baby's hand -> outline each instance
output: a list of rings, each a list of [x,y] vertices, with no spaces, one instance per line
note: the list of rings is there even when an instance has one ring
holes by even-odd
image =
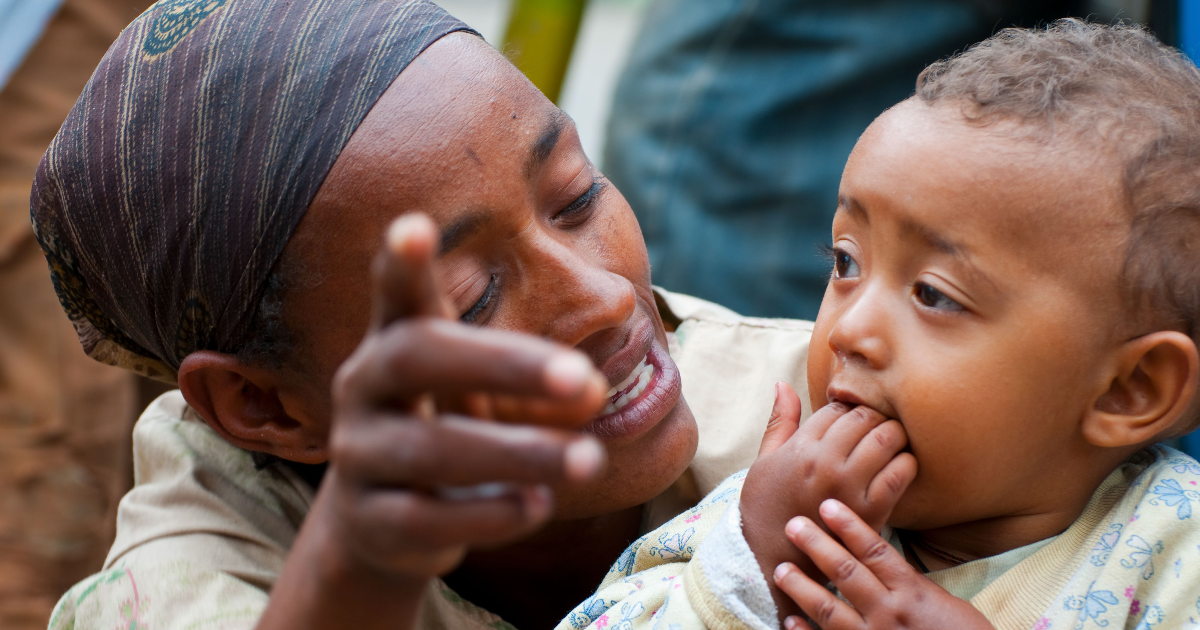
[[[965,601],[955,597],[910,567],[901,555],[878,535],[875,530],[837,500],[827,500],[820,506],[820,516],[833,533],[845,543],[845,548],[807,517],[798,517],[789,522],[786,531],[788,537],[824,574],[832,577],[833,583],[850,604],[843,601],[790,563],[783,563],[775,570],[774,583],[797,603],[807,616],[824,630],[912,629],[993,630],[992,626],[981,613]],[[797,616],[790,616],[783,621],[787,630],[811,630],[812,626]]]
[[[747,473],[740,501],[744,535],[768,580],[780,562],[791,561],[817,579],[821,573],[781,534],[786,524],[797,515],[816,517],[818,508],[825,499],[836,498],[861,515],[874,529],[882,528],[898,500],[916,474],[916,461],[911,454],[900,452],[908,443],[901,424],[863,405],[852,409],[841,403],[832,403],[818,410],[799,429],[800,401],[793,389],[784,382],[776,385],[776,401],[758,458]],[[781,616],[795,609],[789,598],[772,588]]]

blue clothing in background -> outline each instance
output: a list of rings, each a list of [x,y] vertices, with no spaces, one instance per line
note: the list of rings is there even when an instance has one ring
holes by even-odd
[[[816,318],[830,267],[817,248],[828,241],[842,168],[859,135],[881,111],[911,95],[917,75],[929,63],[985,38],[1000,26],[1054,19],[1071,13],[1070,2],[965,2],[961,0],[658,0],[651,5],[614,98],[603,169],[631,203],[644,231],[656,284],[720,303],[746,315]]]
[[[39,39],[46,25],[56,12],[63,0],[0,0],[0,89],[2,89],[31,48]]]

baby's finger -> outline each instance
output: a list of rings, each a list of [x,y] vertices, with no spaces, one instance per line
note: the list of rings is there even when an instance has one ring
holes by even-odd
[[[871,507],[886,505],[888,515],[915,478],[917,471],[917,463],[915,457],[910,453],[904,452],[897,455],[878,473],[873,478],[867,488],[866,499],[866,504]]]
[[[372,271],[375,291],[371,329],[377,330],[398,319],[414,317],[432,317],[451,318],[451,309],[439,290],[433,275],[432,264],[438,241],[437,227],[423,214],[415,213],[402,216],[391,223],[385,235],[384,244],[376,258]]]
[[[832,402],[817,410],[804,422],[797,431],[802,434],[805,440],[811,442],[822,439],[828,430],[837,420],[850,411],[850,406],[840,402]]]
[[[875,584],[882,584],[881,589],[888,590],[899,582],[917,575],[896,549],[883,539],[855,513],[837,500],[828,499],[821,503],[819,511],[823,521],[835,535],[840,538],[864,569],[863,573],[871,573]],[[859,601],[848,592],[842,589],[843,594],[853,602]],[[873,597],[877,599],[881,596],[880,591],[874,591]]]
[[[865,406],[859,405],[842,416],[829,428],[822,440],[823,448],[832,453],[849,455],[868,433],[888,420],[884,415],[875,410]]]
[[[790,385],[782,381],[775,384],[775,402],[770,416],[768,420],[766,431],[760,444],[759,457],[765,456],[784,444],[798,430],[802,407],[798,396]]]
[[[907,445],[907,436],[901,424],[895,420],[887,420],[869,431],[854,447],[847,460],[852,469],[863,476],[864,481],[872,478],[885,466]]]
[[[789,561],[779,565],[774,574],[775,584],[795,602],[814,621],[824,630],[856,629],[862,626],[863,620],[860,614],[828,590],[811,579]],[[811,629],[807,624],[796,624],[786,628]]]
[[[787,523],[785,530],[787,536],[839,590],[849,601],[864,612],[888,590],[882,583],[844,547],[807,517],[795,517]],[[824,628],[825,623],[818,621]]]

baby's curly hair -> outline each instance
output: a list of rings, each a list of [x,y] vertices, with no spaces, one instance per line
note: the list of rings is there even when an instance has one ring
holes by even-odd
[[[986,125],[999,119],[1016,120],[1038,134],[1057,137],[1062,133],[1095,140],[1112,149],[1122,165],[1123,188],[1132,222],[1122,279],[1135,321],[1149,314],[1156,326],[1180,327],[1195,340],[1200,328],[1200,69],[1177,50],[1163,44],[1141,26],[1126,24],[1103,25],[1065,18],[1040,29],[1007,29],[955,56],[930,65],[918,77],[914,99],[930,104],[961,102],[963,115],[972,123]]]

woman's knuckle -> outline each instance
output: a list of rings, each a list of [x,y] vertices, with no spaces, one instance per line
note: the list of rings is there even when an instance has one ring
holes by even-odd
[[[390,508],[386,510],[384,519],[390,527],[394,528],[393,534],[401,538],[408,538],[416,534],[423,517],[423,504],[413,492],[396,492],[392,498]]]
[[[419,325],[408,321],[401,321],[391,325],[387,331],[385,348],[380,348],[384,355],[381,367],[392,374],[401,375],[406,375],[421,367],[415,351],[419,335],[416,329]]]
[[[339,366],[334,375],[331,386],[331,395],[336,406],[345,406],[352,401],[359,382],[361,378],[362,363],[359,353],[355,352]]]
[[[357,459],[358,448],[355,440],[353,431],[344,431],[336,430],[331,432],[329,446],[330,460],[335,462],[353,464]]]

